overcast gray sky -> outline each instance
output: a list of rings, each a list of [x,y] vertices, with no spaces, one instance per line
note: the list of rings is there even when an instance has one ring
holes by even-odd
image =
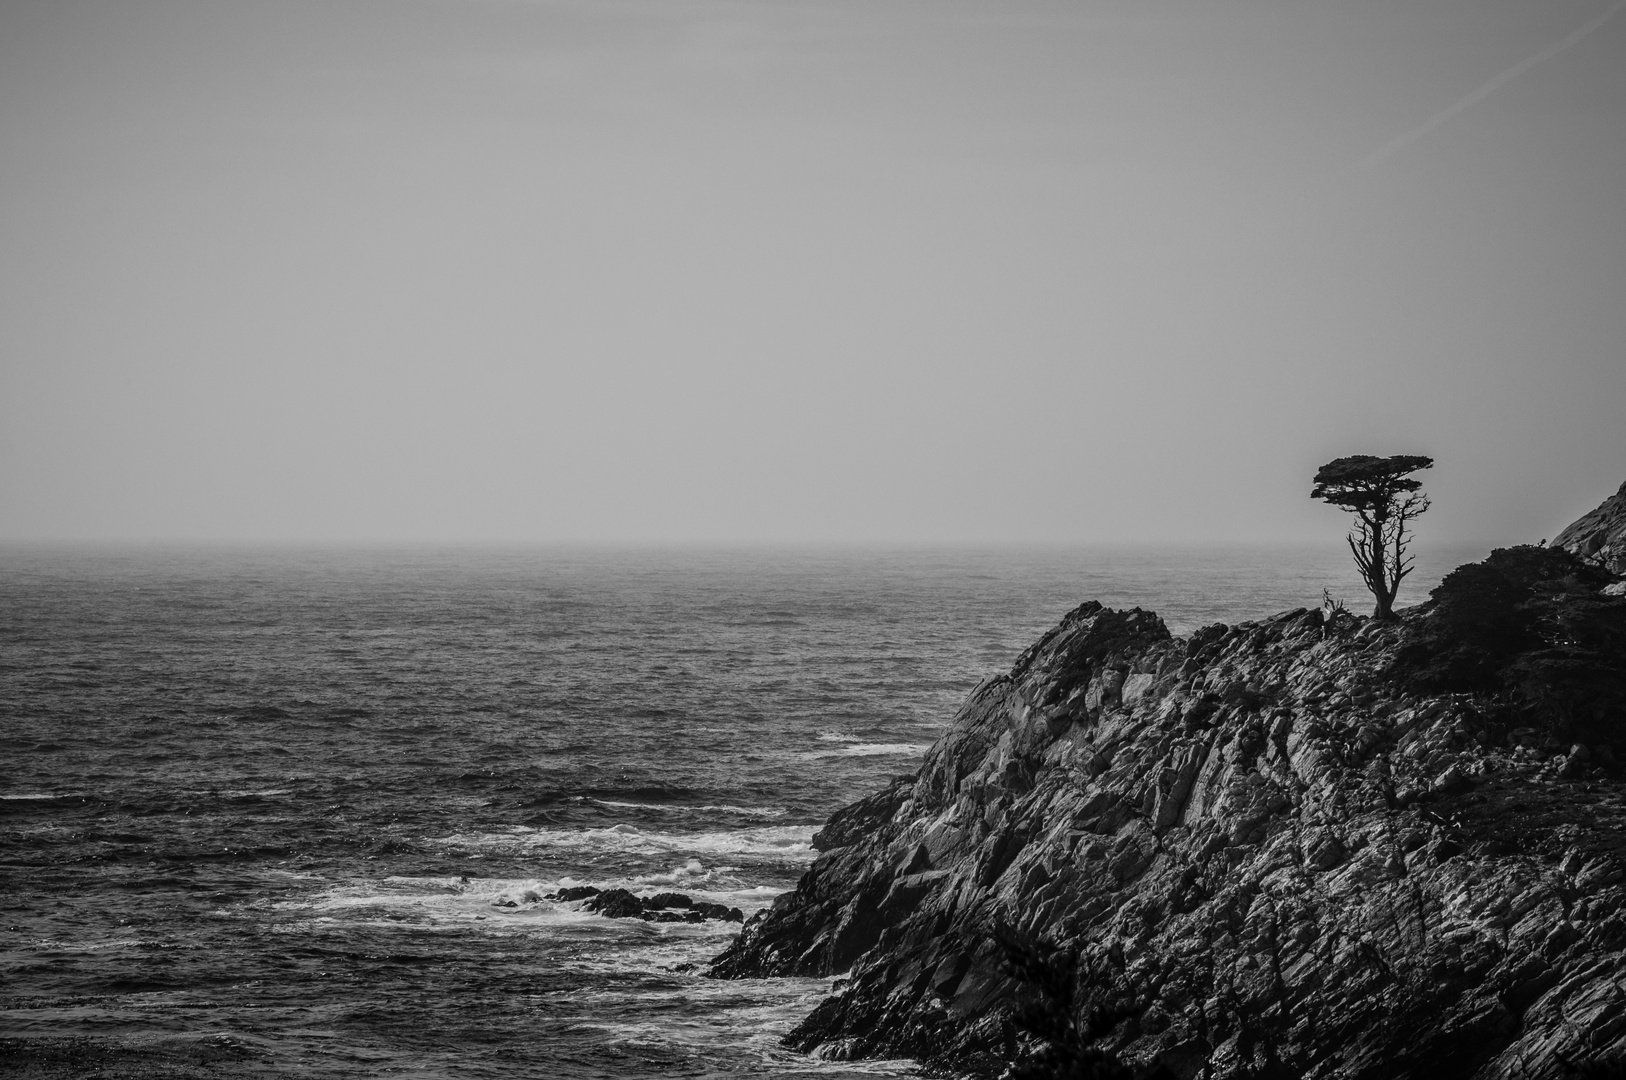
[[[1600,0],[1289,0],[979,3],[956,0],[111,0],[4,0],[0,34],[0,538],[245,540],[1098,541],[1340,537],[1344,515],[1306,498],[1316,466],[1343,453],[1433,454],[1426,536],[1507,544],[1549,536],[1626,481],[1626,17]]]

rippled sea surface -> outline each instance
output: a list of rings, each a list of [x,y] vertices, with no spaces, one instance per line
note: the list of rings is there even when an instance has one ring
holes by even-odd
[[[711,981],[699,971],[739,927],[611,920],[539,897],[571,883],[681,893],[754,911],[792,885],[813,856],[808,840],[829,812],[911,770],[967,692],[1084,599],[1157,609],[1176,633],[1320,603],[1322,587],[1364,609],[1351,567],[1337,549],[1271,548],[980,551],[0,550],[0,1070],[27,1076],[735,1077],[908,1075],[909,1062],[830,1064],[782,1051],[777,1040],[829,990],[827,980]],[[1447,568],[1480,553],[1450,550],[1421,565],[1401,601],[1421,599]]]

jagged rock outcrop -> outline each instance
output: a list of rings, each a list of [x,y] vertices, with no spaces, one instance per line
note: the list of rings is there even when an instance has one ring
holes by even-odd
[[[1567,527],[1553,540],[1552,545],[1594,562],[1617,574],[1626,574],[1626,482],[1619,491],[1596,508]]]
[[[711,969],[719,977],[849,974],[786,1041],[828,1058],[913,1057],[991,1076],[1025,1052],[1013,1015],[1032,994],[1004,967],[992,928],[1078,959],[1073,1008],[1116,1018],[1099,1043],[1136,1067],[1209,1078],[1542,1078],[1626,1052],[1626,788],[1613,762],[1626,751],[1626,600],[1605,594],[1615,578],[1555,549],[1516,548],[1454,573],[1429,602],[1392,624],[1303,610],[1174,639],[1154,614],[1081,605],[1023,655],[1009,673],[978,686],[915,777],[838,813],[821,836],[822,854],[794,890],[754,919]]]

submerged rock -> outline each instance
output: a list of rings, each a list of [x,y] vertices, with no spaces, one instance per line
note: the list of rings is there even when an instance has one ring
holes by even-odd
[[[1107,1016],[1097,1044],[1138,1069],[1209,1078],[1556,1078],[1571,1066],[1626,1054],[1626,785],[1613,765],[1626,751],[1626,600],[1612,597],[1613,577],[1559,550],[1528,548],[1500,552],[1391,624],[1300,611],[1174,640],[1155,614],[1082,605],[1020,657],[1010,673],[979,685],[928,754],[920,773],[835,814],[819,836],[821,855],[793,890],[751,921],[709,970],[716,977],[849,975],[786,1039],[825,1058],[912,1057],[991,1076],[1025,1053],[1015,1020],[1033,994],[1003,961],[996,931],[1072,959],[1078,1027]]]
[[[672,892],[664,892],[645,898],[641,902],[646,910],[651,910],[667,908],[689,908],[694,905],[691,898],[683,894]]]

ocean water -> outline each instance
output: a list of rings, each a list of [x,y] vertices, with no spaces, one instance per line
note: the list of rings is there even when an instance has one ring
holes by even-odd
[[[0,1031],[10,1067],[49,1076],[89,1072],[103,1050],[134,1075],[341,1077],[738,1077],[910,1075],[911,1062],[827,1063],[784,1051],[777,1040],[830,989],[827,979],[709,981],[700,970],[739,927],[612,920],[540,897],[566,884],[678,892],[754,912],[793,884],[814,856],[808,840],[828,813],[914,767],[966,694],[1082,600],[1156,609],[1176,633],[1320,603],[1323,587],[1365,609],[1348,556],[1328,548],[1276,547],[952,551],[236,550],[0,550]],[[1401,601],[1418,601],[1448,568],[1483,552],[1427,550]]]

